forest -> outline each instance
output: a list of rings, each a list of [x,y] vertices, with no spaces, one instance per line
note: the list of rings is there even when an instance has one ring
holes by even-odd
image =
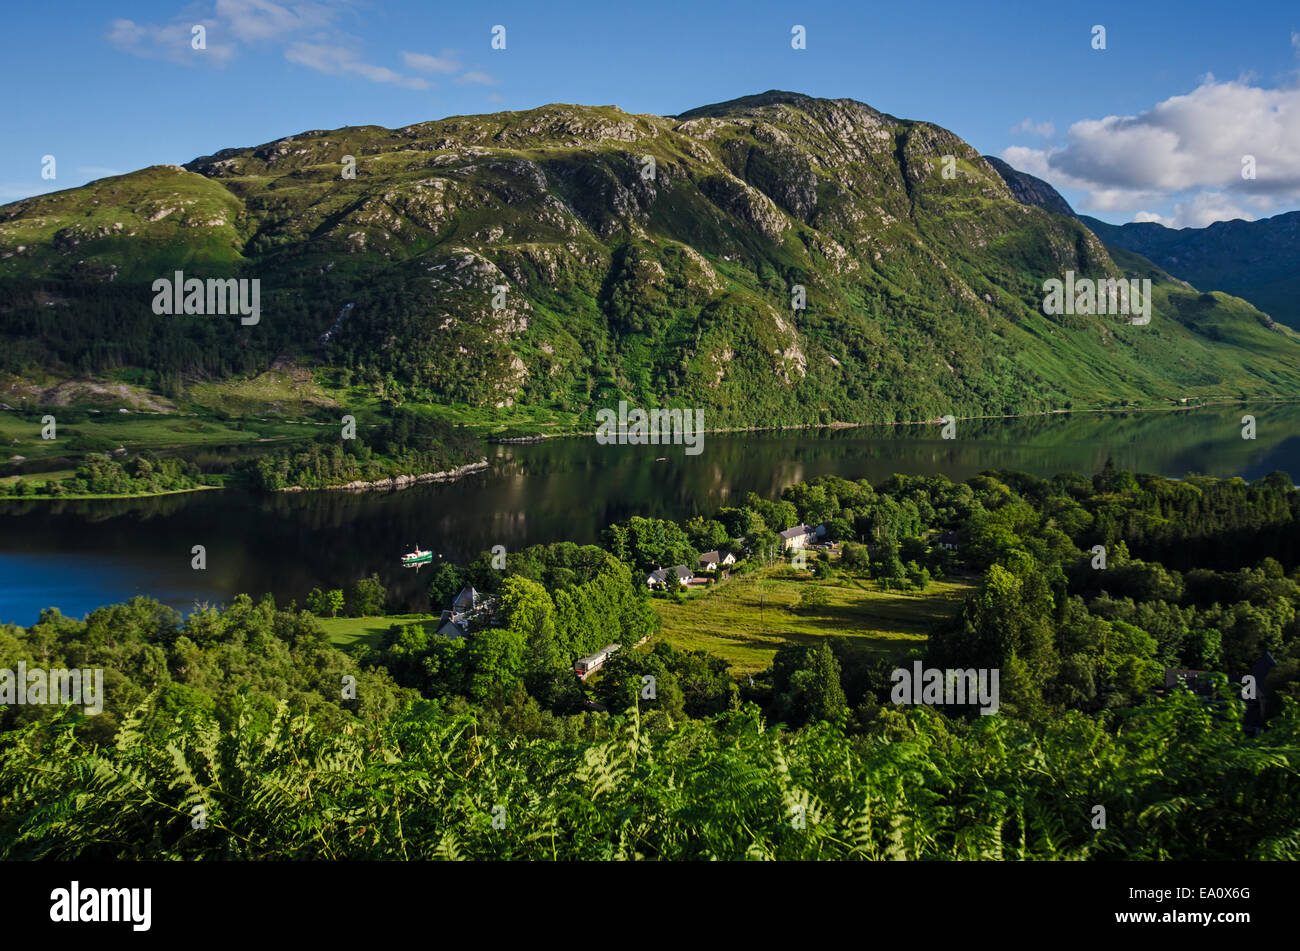
[[[317,489],[358,481],[371,482],[404,475],[419,475],[450,470],[482,459],[482,442],[463,426],[455,426],[408,409],[398,408],[366,438],[340,439],[336,432],[323,432],[304,447],[286,448],[272,454],[242,460],[234,465],[233,473],[257,491],[270,492],[291,487]]]
[[[0,712],[0,854],[7,858],[613,858],[1276,859],[1300,857],[1300,756],[1297,492],[1287,477],[1170,480],[1106,468],[1093,476],[989,472],[962,482],[897,475],[879,484],[828,477],[788,487],[779,500],[754,497],[683,525],[638,518],[609,528],[603,546],[547,545],[438,568],[429,586],[435,613],[466,583],[491,599],[493,622],[455,640],[422,623],[395,623],[379,645],[334,648],[313,611],[242,596],[224,608],[202,607],[185,617],[147,597],[99,609],[80,621],[49,610],[32,627],[0,627],[0,667],[104,668],[106,703],[98,717],[52,706],[15,705]],[[823,571],[845,571],[848,552],[884,586],[916,569],[980,578],[958,613],[906,656],[882,657],[835,637],[789,642],[751,683],[734,679],[720,658],[663,641],[640,566],[745,539],[750,564],[782,557],[748,545],[797,521],[828,526],[844,552]],[[889,670],[917,658],[932,666],[1001,670],[1000,713],[889,702]],[[1241,679],[1267,654],[1274,664],[1260,688],[1263,729],[1248,731]],[[591,681],[572,676],[573,659],[614,641],[626,645]],[[1203,670],[1205,690],[1165,689],[1167,668]],[[361,579],[349,606],[383,610],[379,579]],[[935,551],[939,531],[961,538],[957,551]]]
[[[9,491],[16,497],[33,496],[140,495],[186,490],[209,484],[194,463],[178,458],[162,458],[146,450],[126,460],[115,459],[104,453],[87,453],[82,463],[71,476],[60,479],[31,480],[18,478]]]

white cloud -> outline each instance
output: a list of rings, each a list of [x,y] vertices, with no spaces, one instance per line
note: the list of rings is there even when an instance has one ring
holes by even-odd
[[[269,40],[304,31],[320,29],[330,24],[336,11],[334,4],[295,0],[291,2],[275,3],[268,0],[215,0],[216,17],[234,38],[243,41]]]
[[[402,58],[407,67],[418,72],[455,75],[454,82],[460,85],[475,84],[493,86],[498,84],[498,79],[490,73],[480,70],[466,70],[455,50],[443,50],[436,56],[428,54],[403,51]]]
[[[343,47],[301,42],[295,42],[285,51],[285,58],[289,61],[331,75],[356,74],[374,82],[395,84],[403,88],[420,90],[429,88],[429,83],[421,78],[404,76],[388,68],[361,62],[354,51]]]
[[[407,67],[418,72],[430,73],[451,74],[460,70],[463,66],[454,58],[454,51],[444,50],[440,56],[435,56],[422,53],[402,52],[403,61]]]
[[[1010,129],[1013,134],[1025,133],[1036,135],[1046,138],[1052,138],[1055,134],[1055,127],[1053,123],[1049,121],[1040,123],[1034,123],[1030,118],[1026,118]]]
[[[1000,157],[1016,169],[1042,179],[1060,189],[1072,189],[1086,192],[1082,209],[1086,211],[1110,212],[1115,211],[1124,212],[1143,205],[1161,203],[1166,197],[1160,190],[1113,188],[1101,187],[1085,179],[1081,179],[1062,172],[1052,166],[1051,159],[1060,150],[1031,148],[1026,146],[1012,146],[1003,150]]]
[[[235,47],[218,41],[215,34],[216,24],[210,20],[200,20],[164,25],[140,24],[128,19],[113,20],[106,38],[115,46],[131,54],[147,58],[160,59],[184,65],[210,65],[223,66],[235,56]],[[206,29],[205,49],[194,49],[192,43],[194,38],[193,27],[201,25]]]
[[[1212,221],[1255,217],[1243,208],[1273,213],[1300,200],[1300,87],[1266,89],[1241,79],[1222,83],[1210,76],[1192,92],[1170,98],[1137,115],[1080,120],[1071,125],[1061,146],[1041,148],[1011,146],[1001,156],[1016,168],[1047,180],[1055,186],[1085,193],[1078,206],[1089,211],[1123,213],[1163,206],[1174,210],[1164,217],[1179,226],[1201,226]],[[1245,157],[1254,156],[1255,178],[1242,178]]]
[[[1052,172],[1048,162],[1049,151],[1031,148],[1026,146],[1012,146],[1003,150],[1000,157],[1018,170],[1037,177],[1043,178]]]
[[[1196,228],[1205,227],[1217,221],[1227,221],[1236,219],[1255,220],[1255,216],[1243,210],[1227,196],[1218,192],[1202,192],[1187,201],[1177,203],[1174,207],[1173,222],[1170,226],[1176,228],[1191,227]]]
[[[112,21],[107,38],[112,44],[134,55],[190,65],[225,65],[237,55],[237,44],[280,40],[290,36],[328,27],[339,8],[351,0],[285,0],[277,3],[270,0],[214,0],[209,14],[179,14],[166,24],[139,23],[125,18]],[[204,26],[206,49],[197,50],[192,47],[193,27]]]
[[[116,46],[132,54],[187,64],[224,65],[234,59],[242,45],[269,44],[285,46],[284,57],[290,62],[331,75],[356,75],[372,82],[391,84],[405,89],[422,90],[431,88],[429,81],[363,60],[352,47],[352,39],[332,27],[338,13],[354,0],[211,0],[211,15],[198,19],[181,15],[168,24],[143,24],[121,18],[112,22],[107,38]],[[450,73],[462,68],[446,50],[439,57],[420,53],[402,53],[407,67],[419,72]],[[206,28],[206,50],[194,50],[191,45],[192,27],[201,24]]]
[[[1069,128],[1066,145],[1049,156],[1048,165],[1072,177],[1104,186],[1174,191],[1193,188],[1216,187],[1264,192],[1276,195],[1300,195],[1300,88],[1264,89],[1238,81],[1220,82],[1210,80],[1187,95],[1171,97],[1139,115],[1079,121]],[[1257,157],[1257,178],[1251,182],[1241,178],[1242,160],[1247,154]]]
[[[1198,194],[1187,201],[1175,203],[1172,215],[1168,216],[1145,210],[1138,211],[1133,216],[1134,222],[1154,222],[1173,229],[1190,228],[1202,228],[1219,221],[1227,221],[1240,218],[1248,221],[1255,220],[1254,216],[1244,211],[1221,193],[1206,192]]]

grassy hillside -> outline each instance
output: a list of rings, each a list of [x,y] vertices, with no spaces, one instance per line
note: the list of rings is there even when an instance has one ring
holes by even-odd
[[[896,119],[857,102],[772,92],[669,117],[627,114],[612,106],[551,105],[523,112],[457,117],[392,130],[371,126],[306,132],[257,147],[227,149],[179,168],[163,166],[0,207],[0,372],[91,377],[137,368],[142,382],[167,398],[208,403],[276,388],[263,376],[276,365],[306,368],[311,404],[418,403],[449,407],[492,427],[499,411],[523,406],[525,420],[593,423],[596,409],[617,404],[704,406],[709,426],[879,421],[1026,412],[1198,396],[1287,397],[1300,392],[1300,343],[1243,302],[1160,279],[1151,324],[1135,327],[1116,317],[1044,316],[1042,282],[1070,271],[1101,278],[1150,268],[1141,261],[1117,261],[1078,220],[1018,203],[997,171],[956,135],[927,123]],[[263,320],[247,328],[231,317],[153,315],[149,283],[178,269],[201,278],[234,273],[261,281]],[[807,306],[791,308],[794,286],[803,287]]]
[[[1085,217],[1084,222],[1109,246],[1128,249],[1146,257],[1199,288],[1218,290],[1240,296],[1281,323],[1300,328],[1300,210],[1256,221],[1236,220],[1216,223],[1204,228],[1171,229],[1155,222],[1130,223],[1118,226]]]
[[[842,572],[830,581],[813,581],[806,575],[781,567],[733,577],[692,595],[682,604],[656,598],[652,603],[662,622],[661,638],[681,649],[706,651],[727,661],[733,675],[754,674],[769,667],[776,652],[785,643],[815,644],[826,637],[845,637],[863,651],[900,659],[911,649],[924,647],[928,631],[957,613],[964,598],[974,590],[974,582],[960,578],[931,582],[924,593],[881,590],[863,574]],[[805,611],[792,610],[809,587],[821,588],[827,596],[827,605]]]

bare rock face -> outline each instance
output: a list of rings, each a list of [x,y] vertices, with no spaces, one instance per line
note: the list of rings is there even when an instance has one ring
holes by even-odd
[[[1015,199],[1021,203],[1073,218],[1078,217],[1065,199],[1048,183],[1036,177],[1015,169],[1004,161],[994,156],[983,156],[984,160],[995,169],[1006,183]]]

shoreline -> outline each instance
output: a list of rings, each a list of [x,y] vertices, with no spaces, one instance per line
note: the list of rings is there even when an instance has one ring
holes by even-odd
[[[12,495],[0,495],[0,502],[15,501],[53,501],[120,500],[155,498],[207,490],[222,490],[226,486],[214,486],[204,485],[184,489],[168,490],[160,492],[128,494],[71,494],[56,496],[41,494],[20,496]]]
[[[1170,403],[1141,406],[1055,409],[1029,413],[954,416],[954,421],[999,420],[1090,414],[1096,415],[1138,413],[1185,412],[1230,406],[1267,405],[1290,405],[1300,403],[1300,398],[1278,397],[1251,400],[1237,397],[1217,399],[1202,398],[1197,403],[1177,404]],[[359,480],[342,484],[316,487],[288,486],[276,492],[400,490],[413,485],[456,481],[464,476],[491,469],[491,463],[484,457],[477,461],[446,471],[389,477],[368,482]],[[744,433],[787,432],[943,425],[943,418],[921,420],[897,420],[890,422],[832,422],[702,429],[697,432],[717,435]],[[45,501],[98,501],[155,498],[200,491],[228,489],[228,485],[204,485],[190,488],[143,494],[25,495],[0,494],[0,502]],[[521,445],[538,444],[553,439],[582,439],[596,437],[597,430],[496,438],[484,434],[483,441],[490,445]]]
[[[1271,398],[1247,399],[1233,397],[1215,400],[1209,398],[1197,403],[1115,407],[1099,407],[1045,410],[1040,412],[962,416],[954,416],[954,421],[1018,419],[1076,414],[1113,414],[1147,412],[1184,412],[1226,406],[1263,404],[1267,405],[1300,403],[1300,398],[1275,397]],[[701,429],[693,432],[712,434],[795,431],[824,429],[831,430],[883,427],[942,425],[945,421],[941,418],[920,420],[897,420],[890,422],[856,422],[836,421],[829,423],[813,423]],[[542,434],[532,437],[515,437],[507,439],[495,439],[485,437],[490,444],[517,444],[538,443],[551,439],[595,437],[597,430]],[[627,430],[613,431],[626,434]]]
[[[317,487],[289,486],[276,491],[283,492],[328,491],[365,491],[385,489],[401,489],[412,485],[429,483],[454,481],[466,475],[490,469],[490,465],[485,457],[476,462],[445,471],[415,475],[401,475],[368,482],[358,480],[348,483]]]

